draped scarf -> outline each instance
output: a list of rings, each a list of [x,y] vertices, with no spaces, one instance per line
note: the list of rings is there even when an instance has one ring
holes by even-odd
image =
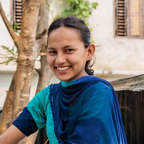
[[[54,127],[55,134],[60,144],[113,144],[111,143],[118,144],[126,144],[126,138],[124,129],[120,110],[118,101],[117,96],[113,88],[110,83],[105,80],[102,79],[95,76],[85,76],[78,79],[68,82],[63,82],[63,81],[57,84],[51,84],[50,87],[50,101],[53,113]],[[96,93],[94,87],[93,89],[89,91],[89,88],[100,82],[101,82],[103,83],[111,89],[112,93],[112,103],[109,105],[112,105],[108,112],[110,116],[109,124],[103,123],[103,119],[106,117],[99,117],[99,115],[86,112],[87,107],[85,107],[86,102],[89,107],[91,107],[96,110],[100,108],[96,105],[92,105],[90,100],[90,103],[89,101],[90,97],[94,97],[96,100],[96,96],[92,93]],[[85,113],[84,116],[81,114],[85,112]]]

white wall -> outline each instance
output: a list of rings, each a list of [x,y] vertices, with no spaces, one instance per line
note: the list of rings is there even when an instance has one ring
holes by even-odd
[[[12,48],[13,44],[14,46],[13,41],[7,30],[7,28],[6,28],[4,23],[1,17],[1,14],[0,17],[0,45],[1,46],[2,45]],[[9,21],[10,19],[10,0],[1,0],[1,3],[5,13]],[[4,71],[5,70],[9,71],[10,70],[14,70],[16,66],[14,65],[5,66],[7,65],[0,65],[0,71]],[[0,50],[0,54],[1,53],[3,54],[4,52],[2,48],[0,46]],[[0,62],[1,62],[3,61],[0,57]]]
[[[96,49],[96,63],[94,67],[96,70],[105,72],[111,72],[115,74],[139,74],[143,73],[144,69],[144,63],[143,65],[144,58],[144,54],[143,56],[144,50],[144,39],[124,38],[114,38],[114,13],[113,0],[106,0],[100,1],[102,0],[97,0],[99,4],[99,5],[96,10],[94,10],[92,15],[89,19],[90,23],[90,26],[93,28],[92,35],[96,45],[98,46]]]
[[[94,66],[95,72],[99,74],[109,74],[107,73],[122,75],[132,75],[139,74],[143,73],[144,69],[144,63],[143,65],[144,57],[144,39],[136,39],[118,38],[114,38],[114,17],[113,4],[113,0],[98,0],[96,1],[100,4],[99,5],[96,10],[94,10],[92,15],[89,19],[90,23],[90,27],[93,29],[92,33],[93,39],[95,42],[96,46],[97,46],[95,55],[96,57],[96,62]],[[0,65],[0,94],[1,92],[0,99],[0,106],[3,105],[4,100],[6,95],[6,90],[8,90],[11,79],[12,79],[13,73],[9,73],[9,71],[14,71],[16,67],[16,65],[11,65],[7,66],[3,65]],[[0,16],[0,45],[3,45],[11,47],[13,46],[13,42]],[[63,7],[62,2],[60,1],[54,0],[51,9],[51,18],[55,17],[55,16],[58,12],[59,14],[61,10],[58,6]],[[2,5],[9,19],[9,13],[10,7],[9,0],[1,0]],[[33,83],[32,95],[34,95],[34,91],[37,81],[37,77],[34,77]],[[57,81],[54,77],[52,81]],[[0,52],[2,52],[2,50],[0,47]],[[90,0],[93,1],[95,0]]]
[[[4,74],[2,75],[0,72],[0,107],[2,107],[6,96],[6,92],[8,89],[11,79],[11,74],[6,74],[8,75]]]
[[[9,46],[11,47],[13,44],[13,42],[10,36],[9,35],[8,31],[7,30],[1,17],[0,15],[0,45],[4,45]],[[9,21],[10,19],[10,0],[1,0],[1,3],[5,13]]]
[[[96,54],[96,62],[94,68],[97,73],[102,72],[108,72],[126,74],[138,74],[143,73],[144,67],[143,63],[144,59],[144,54],[143,56],[144,50],[144,39],[138,39],[118,38],[114,38],[114,15],[113,0],[98,0],[96,1],[100,4],[99,5],[96,10],[94,10],[92,15],[89,19],[90,23],[90,27],[94,30],[92,32],[93,39],[95,43],[97,46],[95,56]],[[11,47],[13,46],[13,42],[0,16],[0,45],[3,45]],[[62,1],[60,1],[54,0],[51,7],[51,18],[55,17],[55,15],[60,13],[61,9],[63,6]],[[1,0],[2,5],[6,14],[9,18],[10,5],[9,0]],[[15,65],[5,66],[1,66],[0,64],[0,69],[14,70],[15,69]],[[0,52],[2,52],[1,48],[0,47]],[[95,0],[91,0],[89,1],[93,1]]]

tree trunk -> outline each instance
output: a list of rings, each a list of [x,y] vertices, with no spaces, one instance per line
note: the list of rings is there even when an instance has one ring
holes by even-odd
[[[44,0],[41,0],[41,4],[40,11],[39,10],[39,1],[32,0],[28,1],[23,0],[23,10],[22,27],[20,36],[18,38],[14,35],[12,31],[9,30],[14,41],[18,49],[18,53],[17,68],[12,80],[11,85],[8,92],[7,91],[7,96],[3,109],[2,117],[0,123],[1,127],[0,128],[0,133],[2,133],[10,126],[12,121],[17,117],[22,110],[24,106],[28,103],[29,99],[30,89],[31,85],[32,75],[34,68],[34,64],[38,54],[38,50],[41,48],[36,49],[36,28],[37,30],[37,39],[43,39],[43,35],[40,34],[45,30],[47,31],[48,27],[48,8],[46,5]],[[50,80],[50,77],[51,73],[48,66],[46,58],[46,41],[44,40],[45,41],[43,46],[41,49],[41,68],[39,71],[39,80],[38,84],[37,91],[38,92],[42,89],[47,86]],[[19,144],[34,144],[38,131],[27,139],[26,138],[19,142]],[[6,20],[7,29],[11,29],[7,21]],[[40,17],[39,22],[37,27],[37,25],[38,19]],[[39,13],[39,17],[38,16],[38,11]]]
[[[8,127],[11,122],[12,121],[17,117],[22,110],[24,106],[28,103],[30,92],[31,83],[33,70],[34,70],[34,64],[37,57],[36,40],[36,32],[38,19],[38,15],[40,2],[39,0],[31,0],[27,1],[24,1],[23,6],[23,10],[22,27],[20,35],[16,42],[13,38],[15,44],[16,44],[18,51],[17,69],[14,75],[13,80],[11,83],[11,87],[9,89],[5,103],[3,109],[2,117],[0,123],[1,127],[0,128],[0,133],[3,133]],[[9,112],[10,115],[8,117],[8,111],[6,110],[10,110]],[[8,109],[7,107],[8,103],[9,105]],[[12,112],[10,109],[12,108]],[[7,122],[4,121],[7,120]]]
[[[19,114],[22,110],[24,106],[28,103],[29,99],[31,83],[32,79],[32,75],[34,68],[34,60],[30,60],[32,59],[28,56],[27,56],[24,54],[21,58],[21,54],[18,58],[17,67],[17,69],[15,73],[14,89],[13,93],[14,95],[13,104],[14,104],[13,108],[12,121],[15,120],[15,119]]]
[[[47,63],[46,50],[47,52],[46,48],[47,50],[46,46],[47,48],[47,37],[46,37],[44,44],[41,48],[41,57],[40,61],[41,63],[41,67],[39,71],[38,70],[39,78],[38,84],[37,88],[36,93],[38,92],[44,88],[48,85],[50,81],[50,77],[51,73],[49,67]],[[45,0],[41,0],[41,3],[39,16],[40,18],[38,23],[37,32],[37,37],[38,37],[45,31],[47,32],[49,25],[49,8],[45,2]]]
[[[47,39],[48,38],[44,39],[44,44],[41,48],[41,58],[40,60],[41,66],[39,70],[37,70],[39,77],[36,93],[37,93],[44,88],[47,87],[50,81],[50,79],[51,73],[48,65],[47,62],[46,51]],[[39,14],[40,19],[39,20],[37,30],[37,38],[39,38],[43,36],[44,35],[40,35],[46,30],[47,31],[49,24],[48,18],[49,16],[48,6],[46,5],[45,0],[41,0],[41,2]],[[37,132],[33,134],[27,138],[26,144],[35,144],[36,139],[38,132],[37,130]]]

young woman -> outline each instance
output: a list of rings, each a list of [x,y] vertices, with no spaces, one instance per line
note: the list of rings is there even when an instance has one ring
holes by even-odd
[[[90,32],[88,28],[85,24],[83,20],[75,17],[67,17],[65,18],[60,18],[54,21],[49,28],[48,33],[48,39],[47,60],[49,65],[51,69],[55,75],[61,82],[57,84],[52,84],[41,91],[34,97],[24,109],[20,116],[15,120],[10,128],[1,136],[0,140],[0,144],[14,144],[21,140],[24,136],[28,136],[46,125],[46,130],[48,139],[50,144],[127,144],[126,138],[123,125],[119,106],[118,102],[117,97],[114,90],[110,84],[106,81],[97,77],[92,76],[94,72],[89,65],[92,58],[94,54],[95,48],[94,44],[90,44]]]

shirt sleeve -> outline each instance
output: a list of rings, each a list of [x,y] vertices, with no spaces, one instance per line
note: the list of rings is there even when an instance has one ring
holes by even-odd
[[[49,87],[46,88],[42,90],[38,93],[36,95],[23,110],[22,112],[16,119],[12,124],[16,126],[19,130],[27,136],[28,136],[36,131],[41,128],[45,126],[46,122],[46,109],[49,103]]]
[[[47,108],[50,103],[49,98],[49,86],[47,87],[38,93],[36,95],[29,103],[27,106],[28,111],[30,112],[38,128],[38,129],[43,128],[46,124],[46,117],[47,113],[46,115]]]
[[[28,136],[33,133],[36,132],[38,128],[32,116],[28,110],[26,106],[23,110],[23,111],[12,124],[18,128],[21,132],[27,136]]]

